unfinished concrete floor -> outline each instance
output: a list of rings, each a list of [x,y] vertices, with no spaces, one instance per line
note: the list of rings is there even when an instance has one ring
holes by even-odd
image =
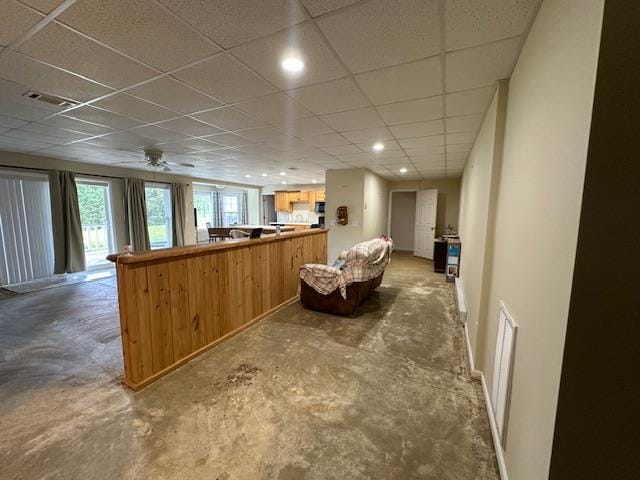
[[[305,310],[298,304],[292,304],[140,392],[132,393],[119,384],[122,367],[115,285],[109,280],[68,286],[0,299],[0,476],[4,479],[273,479],[277,480],[334,479],[498,479],[490,433],[479,383],[470,380],[465,364],[463,334],[454,316],[452,288],[441,275],[434,274],[430,263],[407,255],[395,254],[380,288],[356,318],[340,318]]]

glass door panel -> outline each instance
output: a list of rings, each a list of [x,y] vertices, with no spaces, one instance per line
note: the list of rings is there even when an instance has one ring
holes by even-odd
[[[105,257],[114,250],[113,222],[111,212],[110,192],[108,183],[88,181],[77,181],[77,187],[83,237],[86,265],[88,270],[111,265]]]
[[[151,184],[146,184],[145,190],[147,213],[147,220],[151,249],[164,248],[172,247],[172,226],[171,203],[169,185]]]

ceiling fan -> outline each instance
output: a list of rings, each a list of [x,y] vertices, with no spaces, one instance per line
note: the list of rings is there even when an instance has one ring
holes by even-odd
[[[145,158],[144,161],[124,162],[120,162],[116,165],[125,164],[139,164],[154,168],[160,169],[165,172],[169,172],[173,170],[168,166],[182,166],[192,168],[196,166],[190,163],[172,162],[162,159],[163,155],[163,152],[158,150],[152,150],[148,149],[144,151]]]

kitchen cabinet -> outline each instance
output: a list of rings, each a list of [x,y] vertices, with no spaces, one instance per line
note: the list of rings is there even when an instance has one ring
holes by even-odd
[[[316,192],[316,201],[325,201],[325,192],[324,190],[320,190]]]
[[[325,196],[324,191],[319,190],[317,191],[275,191],[275,207],[276,211],[289,212],[293,212],[293,203],[300,202],[307,202],[309,211],[315,211],[315,202],[325,200]]]
[[[292,212],[292,206],[289,197],[289,192],[283,191],[275,191],[275,207],[276,211],[281,211]]]
[[[313,191],[309,191],[311,192],[308,192],[308,210],[312,212],[315,212],[315,208],[316,196],[317,192]]]

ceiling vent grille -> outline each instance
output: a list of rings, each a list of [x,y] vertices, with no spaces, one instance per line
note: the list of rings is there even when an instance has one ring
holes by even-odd
[[[69,107],[74,106],[80,103],[51,95],[33,91],[28,91],[21,96],[25,97],[60,107]]]

